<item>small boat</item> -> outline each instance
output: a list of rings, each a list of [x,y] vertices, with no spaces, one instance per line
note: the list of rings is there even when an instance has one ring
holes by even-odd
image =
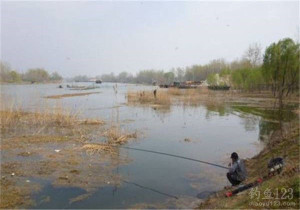
[[[221,86],[216,85],[214,86],[209,86],[207,87],[211,90],[229,90],[230,88],[230,86],[225,86],[227,85]]]
[[[95,83],[100,84],[103,82],[100,80],[96,80]]]

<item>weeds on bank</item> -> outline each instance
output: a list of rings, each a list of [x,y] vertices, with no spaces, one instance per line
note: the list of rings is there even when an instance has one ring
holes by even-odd
[[[34,112],[29,112],[25,111],[19,106],[11,106],[3,111],[0,111],[0,126],[2,130],[2,138],[21,136],[45,136],[45,138],[48,136],[72,136],[81,139],[90,133],[90,126],[100,126],[104,124],[104,122],[100,120],[96,119],[88,119],[82,120],[79,116],[79,112],[75,112],[62,107],[57,107],[54,109],[47,108],[46,106],[37,108]]]
[[[204,87],[200,88],[190,89],[168,88],[167,90],[163,89],[158,89],[155,97],[153,91],[135,91],[137,92],[129,91],[127,93],[127,99],[129,104],[136,105],[145,105],[154,106],[156,105],[164,107],[169,107],[177,104],[185,106],[197,106],[201,104],[213,104],[224,103],[224,100],[227,100],[228,93],[219,93],[211,91]]]
[[[7,127],[9,126],[13,126],[19,123],[32,125],[37,126],[41,126],[45,125],[52,126],[60,126],[67,127],[82,124],[100,125],[105,123],[103,121],[94,119],[89,119],[81,120],[79,117],[79,112],[72,112],[71,110],[65,109],[60,107],[53,110],[46,110],[48,109],[39,110],[36,112],[26,112],[21,108],[13,109],[2,111],[0,111],[1,126]]]

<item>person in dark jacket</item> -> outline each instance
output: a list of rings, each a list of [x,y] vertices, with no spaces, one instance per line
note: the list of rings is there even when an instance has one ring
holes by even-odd
[[[232,163],[228,165],[230,166],[229,171],[227,174],[227,177],[229,181],[232,185],[233,186],[239,185],[240,183],[246,179],[247,175],[247,173],[243,160],[239,159],[238,153],[234,152],[231,155]]]

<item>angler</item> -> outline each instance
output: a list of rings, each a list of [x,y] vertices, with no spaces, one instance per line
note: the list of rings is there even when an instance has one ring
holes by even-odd
[[[269,170],[268,175],[258,178],[253,182],[249,183],[245,185],[242,185],[236,189],[232,190],[234,191],[229,191],[225,193],[226,198],[227,197],[230,197],[244,191],[254,187],[271,178],[277,174],[280,174],[282,170],[284,165],[284,161],[282,157],[277,157],[271,159],[268,164],[268,168]]]
[[[247,173],[243,160],[239,159],[238,153],[234,152],[231,155],[232,164],[231,162],[229,165],[229,172],[227,173],[227,177],[230,183],[234,186],[238,185],[246,179],[247,175]]]

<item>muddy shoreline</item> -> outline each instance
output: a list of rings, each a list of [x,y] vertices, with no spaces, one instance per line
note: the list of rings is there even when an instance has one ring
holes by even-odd
[[[110,185],[117,186],[121,184],[121,176],[114,173],[115,168],[121,165],[127,164],[131,161],[126,156],[122,156],[117,147],[111,148],[107,146],[111,144],[117,145],[136,137],[136,134],[124,133],[117,133],[117,131],[105,127],[103,121],[92,119],[82,120],[75,117],[66,121],[67,116],[63,115],[58,115],[37,113],[1,111],[1,132],[2,134],[0,152],[1,150],[1,197],[0,208],[26,208],[35,206],[34,200],[31,199],[31,195],[39,192],[42,188],[42,183],[38,180],[50,180],[53,186],[58,187],[79,187],[87,192],[83,195],[70,199],[70,203],[78,201],[85,198],[97,189],[102,186]],[[90,142],[96,136],[102,136],[103,142],[96,144]]]

